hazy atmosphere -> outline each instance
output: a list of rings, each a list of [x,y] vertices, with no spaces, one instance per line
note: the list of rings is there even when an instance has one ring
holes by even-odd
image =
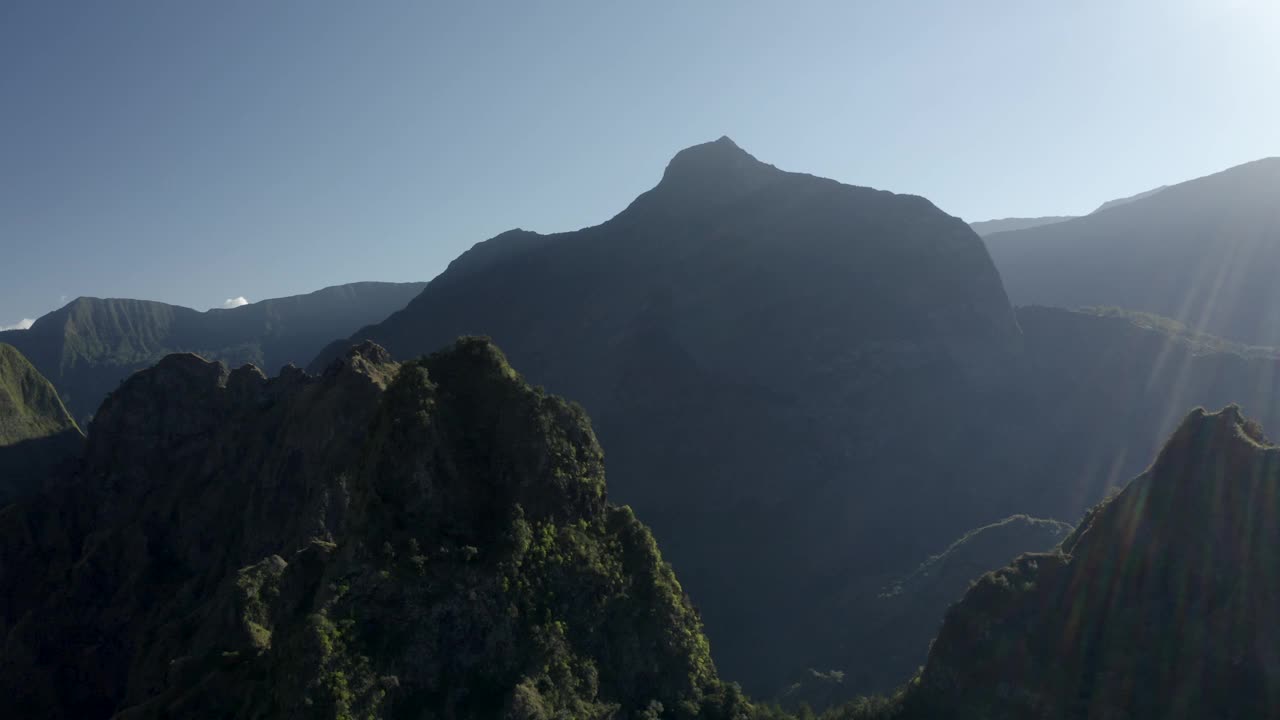
[[[33,720],[1268,720],[1280,715],[1280,254],[1280,2],[1199,0],[1082,2],[337,3],[337,2],[0,3],[0,717]]]
[[[1108,200],[1280,152],[1280,93],[1275,92],[1280,5],[1262,0],[1109,1],[1063,3],[948,2],[842,3],[705,2],[626,6],[588,2],[442,3],[231,2],[211,4],[8,2],[0,12],[0,243],[1,326],[36,317],[77,296],[139,297],[204,309],[240,296],[257,301],[359,279],[428,280],[469,245],[513,227],[558,232],[602,222],[660,178],[662,156],[724,134],[772,164],[861,185],[919,194],[968,221],[1014,216],[1081,214]]]

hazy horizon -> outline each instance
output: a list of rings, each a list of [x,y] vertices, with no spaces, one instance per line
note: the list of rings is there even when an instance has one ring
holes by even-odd
[[[361,280],[428,281],[470,245],[513,227],[554,233],[603,222],[659,180],[666,160],[681,148],[727,135],[764,162],[849,183],[921,195],[965,221],[1087,213],[1103,202],[1280,153],[1280,97],[1268,91],[1275,65],[1261,63],[1280,24],[1280,6],[1262,2],[1183,1],[1021,6],[925,3],[859,8],[829,2],[779,8],[765,3],[619,8],[574,3],[489,9],[233,3],[206,8],[9,4],[0,10],[0,95],[7,105],[0,140],[0,231],[7,261],[0,268],[0,327],[38,316],[79,295],[135,297],[206,309],[232,300],[273,298]]]

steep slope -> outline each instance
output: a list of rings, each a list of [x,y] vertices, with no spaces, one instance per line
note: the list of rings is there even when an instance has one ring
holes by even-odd
[[[1195,330],[1250,344],[1280,345],[1280,315],[1272,310],[1280,305],[1280,288],[1273,281],[1271,271],[1280,261],[1280,158],[1268,158],[1177,185],[1077,219],[1034,228],[990,235],[985,239],[1014,303],[1062,306],[1116,306],[1168,316]]]
[[[1280,650],[1280,628],[1274,610],[1280,597],[1275,553],[1280,544],[1280,521],[1275,500],[1280,492],[1280,449],[1267,443],[1258,427],[1230,406],[1217,414],[1196,410],[1183,421],[1149,469],[1116,496],[1097,507],[1054,554],[1028,555],[977,583],[948,614],[910,703],[918,717],[988,718],[1134,718],[1275,717],[1280,711],[1280,673],[1274,660]]]
[[[66,410],[53,387],[27,360],[16,348],[6,344],[0,344],[0,446],[10,445],[26,440],[57,434],[67,430],[76,429],[76,425]]]
[[[375,345],[362,346],[315,378],[291,370],[270,381],[250,366],[232,372],[191,355],[175,355],[125,381],[94,418],[81,476],[74,490],[11,507],[0,516],[0,579],[11,591],[0,605],[0,690],[17,716],[59,718],[498,718],[742,718],[749,708],[736,691],[719,683],[697,617],[648,532],[629,510],[606,502],[602,454],[583,411],[524,383],[497,349],[485,340],[465,339],[446,351],[398,367]]]
[[[613,491],[650,522],[704,613],[727,674],[770,693],[802,659],[821,621],[796,612],[797,598],[810,596],[833,575],[892,571],[991,516],[989,498],[960,480],[948,455],[972,442],[971,433],[994,404],[976,400],[1003,391],[1021,339],[1010,308],[981,240],[963,223],[921,198],[856,187],[767,166],[724,138],[677,153],[658,184],[605,224],[555,236],[514,230],[482,243],[460,257],[400,313],[352,335],[352,340],[373,339],[399,358],[413,357],[466,334],[490,334],[533,381],[580,402],[592,413],[609,453]],[[917,513],[915,497],[937,492],[938,506]]]
[[[1029,484],[1036,497],[1023,496],[1026,512],[1075,520],[1083,510],[1142,470],[1188,410],[1196,406],[1217,407],[1236,402],[1259,421],[1280,426],[1280,396],[1275,392],[1280,376],[1280,349],[1244,346],[1190,331],[1167,318],[1113,309],[1099,309],[1074,312],[1055,308],[1027,307],[1016,310],[1032,372],[1027,384],[1031,389],[1024,418],[1040,472],[1054,481]]]
[[[884,589],[880,595],[882,620],[873,632],[850,638],[849,647],[861,647],[858,657],[865,660],[856,670],[877,676],[870,680],[850,676],[850,685],[861,690],[892,687],[910,676],[924,662],[930,642],[935,636],[948,607],[961,598],[972,583],[987,573],[1002,567],[1016,557],[1028,552],[1047,552],[1063,541],[1072,530],[1072,526],[1057,521],[1017,515],[970,531],[950,545],[947,549],[923,562],[915,571]],[[868,653],[867,645],[876,649]]]
[[[968,225],[980,236],[985,237],[995,233],[1026,229],[1073,219],[1077,216],[1044,216],[1046,217],[1023,218],[1015,217],[972,222]]]
[[[885,585],[875,582],[857,584],[827,598],[833,612],[843,611],[853,618],[829,631],[841,641],[826,658],[816,659],[827,671],[808,670],[778,698],[784,706],[796,707],[802,702],[819,711],[858,696],[891,689],[913,675],[926,659],[929,646],[935,636],[950,605],[959,600],[974,581],[1027,552],[1048,552],[1064,540],[1072,530],[1072,526],[1056,521],[1016,515],[967,532],[940,553],[927,559],[909,573]]]
[[[35,490],[61,470],[63,465],[78,454],[83,436],[48,381],[12,346],[0,343],[0,507]]]
[[[247,363],[275,369],[288,363],[305,364],[337,333],[343,333],[382,318],[405,305],[425,285],[421,283],[357,283],[332,287],[306,295],[267,300],[233,309],[202,311],[143,300],[80,298],[38,319],[29,330],[0,332],[0,341],[16,345],[56,386],[74,417],[86,420],[96,411],[103,398],[131,373],[149,366],[171,352],[192,352],[236,366]]]

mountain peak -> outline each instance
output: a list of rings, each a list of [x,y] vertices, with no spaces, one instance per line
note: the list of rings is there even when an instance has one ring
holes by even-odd
[[[661,213],[678,215],[690,212],[704,212],[740,198],[744,195],[769,185],[786,175],[774,166],[760,161],[740,147],[726,135],[716,140],[682,149],[670,160],[658,185],[638,198],[618,217],[632,217],[656,210]]]
[[[1084,717],[1077,708],[1087,708],[1089,717],[1207,717],[1225,708],[1247,708],[1240,716],[1264,716],[1274,701],[1266,693],[1280,678],[1268,656],[1280,631],[1271,611],[1280,596],[1273,551],[1280,534],[1272,502],[1280,486],[1280,451],[1267,443],[1258,424],[1244,417],[1234,405],[1213,414],[1197,408],[1180,424],[1153,465],[1126,488],[1091,511],[1055,554],[1022,556],[1009,567],[982,577],[947,615],[919,682],[919,712],[945,709],[959,716],[1018,717]],[[958,688],[997,688],[1012,681],[1027,690],[1016,696],[983,690],[959,696]],[[1131,678],[1144,678],[1148,691],[1135,704]],[[1196,683],[1184,682],[1186,667],[1196,667]],[[1193,642],[1167,643],[1170,637],[1195,638]]]
[[[761,162],[740,147],[726,135],[716,140],[692,146],[678,152],[669,163],[665,171],[662,184],[676,183],[680,185],[722,183],[759,177],[777,170],[774,166]]]

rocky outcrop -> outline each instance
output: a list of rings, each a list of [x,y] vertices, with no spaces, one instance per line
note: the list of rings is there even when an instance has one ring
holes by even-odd
[[[993,718],[1147,718],[1274,717],[1280,709],[1280,673],[1274,660],[1280,650],[1280,627],[1273,610],[1280,598],[1275,549],[1280,543],[1276,498],[1280,492],[1280,449],[1268,443],[1258,426],[1230,407],[1215,414],[1196,409],[1183,421],[1149,469],[1118,494],[1095,508],[1055,553],[1025,555],[1006,568],[983,577],[948,614],[910,703],[920,717]]]
[[[76,486],[0,514],[0,578],[7,587],[31,587],[0,606],[0,690],[17,716],[61,718],[632,717],[737,718],[748,710],[740,695],[719,682],[696,614],[648,532],[628,509],[607,504],[602,453],[583,411],[526,384],[488,340],[464,339],[443,352],[398,366],[375,344],[359,346],[316,378],[294,370],[268,380],[252,366],[229,371],[192,355],[175,355],[127,380],[95,417]]]
[[[825,656],[814,656],[814,666],[801,673],[776,699],[786,707],[797,708],[802,702],[819,711],[852,699],[899,686],[918,671],[949,607],[960,599],[974,581],[1024,553],[1051,551],[1068,536],[1073,527],[1058,521],[1016,515],[970,531],[905,574],[889,579],[857,579],[838,591],[832,591],[818,599],[825,603],[822,614],[843,612],[849,620],[828,630],[834,640]]]

